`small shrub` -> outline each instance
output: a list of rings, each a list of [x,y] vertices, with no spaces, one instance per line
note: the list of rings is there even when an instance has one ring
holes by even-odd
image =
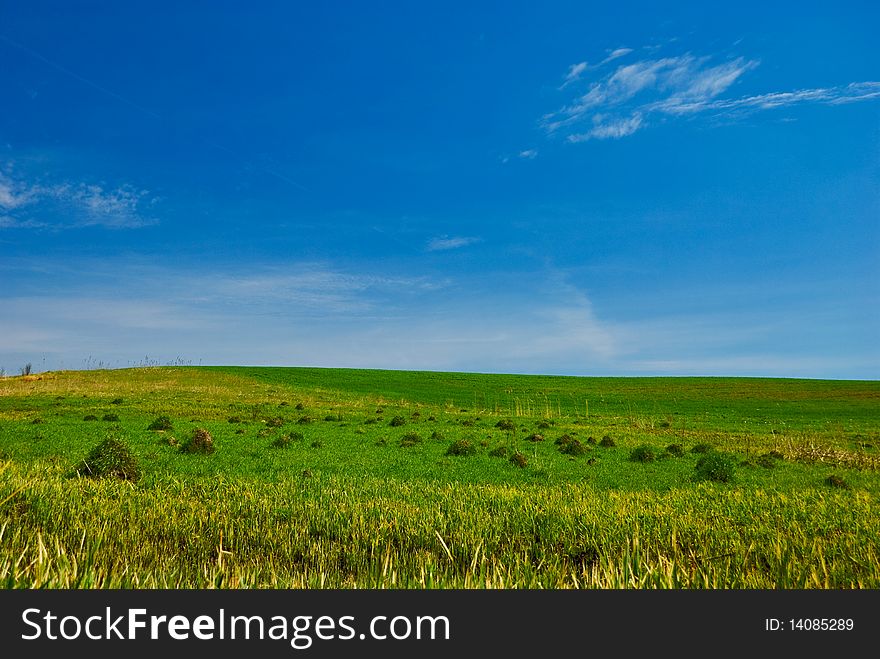
[[[849,485],[842,477],[835,475],[829,475],[824,481],[827,486],[843,489],[850,489]]]
[[[83,420],[86,421],[97,421],[98,419],[99,418],[95,415],[91,414],[84,416]]]
[[[228,423],[233,424],[243,423],[241,417],[237,416],[232,416],[227,419]]]
[[[691,453],[707,453],[713,450],[711,445],[704,443],[700,443],[691,448]]]
[[[632,450],[630,454],[630,461],[637,462],[652,462],[656,460],[656,455],[652,447],[645,445],[641,445]]]
[[[474,425],[474,420],[472,419],[464,419],[460,422],[462,426],[470,427]]]
[[[173,429],[172,423],[169,417],[165,416],[158,416],[147,428],[148,430],[157,431],[169,431]]]
[[[683,447],[679,444],[671,444],[666,447],[666,453],[671,456],[675,457],[679,457],[683,456],[685,452]]]
[[[343,418],[341,414],[335,415],[331,414],[324,416],[324,421],[326,422],[343,421]]]
[[[364,424],[375,424],[377,423],[377,419],[373,418],[369,418],[363,421]]]
[[[291,440],[290,435],[281,435],[272,442],[272,446],[275,448],[286,448],[290,446]]]
[[[467,439],[459,439],[452,443],[444,454],[452,456],[468,456],[476,454],[477,450],[471,441]]]
[[[120,405],[124,403],[123,398],[116,398],[111,401],[111,404],[118,405]]]
[[[266,426],[271,428],[275,428],[283,426],[285,420],[281,417],[274,417],[266,420]]]
[[[444,438],[443,434],[438,431],[434,431],[431,435],[430,438],[433,440],[443,440]]]
[[[508,453],[508,448],[504,446],[500,446],[488,452],[488,455],[492,457],[506,457]]]
[[[554,443],[556,445],[563,445],[573,441],[574,438],[570,435],[566,433],[557,438]]]
[[[77,475],[88,477],[109,477],[132,481],[140,480],[141,473],[137,460],[126,445],[119,440],[111,437],[98,444],[76,468]]]
[[[311,417],[307,416],[302,416],[297,420],[297,424],[304,425],[312,423],[313,419]]]
[[[385,438],[381,438],[383,439],[380,439],[375,442],[375,446],[385,446],[387,445],[387,441]]]
[[[734,477],[736,462],[732,455],[724,453],[711,451],[704,454],[698,461],[695,468],[695,475],[697,480],[708,480],[716,482],[731,482]]]
[[[297,403],[295,407],[296,410],[301,411],[305,409],[304,405],[301,403]]]
[[[435,422],[436,421],[436,417],[434,416],[429,416],[427,419],[427,421],[431,422]]]
[[[606,435],[599,441],[599,446],[607,448],[616,446],[616,443],[610,436]]]
[[[772,450],[765,454],[771,458],[779,460],[783,460],[785,459],[785,455],[779,451],[777,450]]]
[[[405,425],[406,421],[403,417],[398,415],[393,417],[389,423],[389,426],[394,427],[399,427]]]
[[[596,441],[594,437],[593,436],[589,436],[586,441],[587,444],[595,445],[596,443]]]
[[[552,424],[548,421],[544,420],[544,421],[539,422],[536,427],[539,429],[543,429],[545,430],[550,428]]]
[[[181,451],[190,454],[210,454],[214,452],[215,448],[211,434],[205,428],[197,428],[193,430],[190,439],[181,446]]]
[[[501,430],[506,431],[515,431],[516,427],[513,421],[505,419],[498,421],[495,425],[495,427]]]
[[[411,432],[406,434],[401,438],[400,443],[400,447],[410,447],[415,445],[421,443],[422,439],[416,432]]]
[[[411,418],[416,419],[420,418],[421,417],[421,413],[418,411],[416,411],[412,413]]]
[[[285,401],[281,401],[278,405],[280,407],[284,407],[289,406],[289,402]]]
[[[246,434],[245,433],[245,429],[241,428],[239,428],[235,430],[235,434],[240,435]]]
[[[323,443],[317,440],[312,442],[311,447],[312,448],[321,448],[323,447]]]
[[[528,441],[533,442],[543,442],[545,439],[544,435],[538,433],[534,433],[524,438]]]
[[[524,455],[517,450],[510,458],[510,462],[521,468],[525,468],[528,464],[528,462]]]
[[[34,420],[33,418],[32,424],[43,424],[44,422],[45,421],[41,418],[35,418]]]
[[[107,414],[103,415],[102,420],[106,422],[119,422],[120,418],[117,414]]]
[[[559,451],[564,454],[572,456],[580,456],[586,453],[589,449],[577,439],[571,437],[570,441],[559,444]]]

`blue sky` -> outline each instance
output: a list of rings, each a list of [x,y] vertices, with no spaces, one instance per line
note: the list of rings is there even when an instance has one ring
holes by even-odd
[[[873,3],[676,3],[672,8],[650,3],[276,3],[48,2],[0,3],[0,365],[10,374],[29,361],[37,370],[158,363],[302,365],[590,375],[739,375],[878,379],[880,366],[880,52],[875,41],[880,12]]]

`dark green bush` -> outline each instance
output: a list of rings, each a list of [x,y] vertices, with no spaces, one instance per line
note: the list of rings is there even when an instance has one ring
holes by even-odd
[[[157,431],[169,431],[173,429],[172,423],[169,417],[165,416],[158,416],[147,428],[148,430]]]
[[[829,475],[824,481],[827,486],[843,489],[850,489],[849,485],[842,477],[835,475]]]
[[[109,413],[104,415],[103,414],[102,420],[108,422],[118,422],[120,419],[118,415],[116,414]]]
[[[458,456],[468,456],[476,454],[477,450],[471,441],[467,439],[459,439],[451,444],[447,450],[445,455]]]
[[[524,455],[517,450],[510,458],[510,462],[521,468],[527,467],[528,462]]]
[[[683,447],[679,444],[673,444],[667,445],[666,449],[666,453],[671,456],[675,457],[679,457],[683,456],[685,452]]]
[[[495,427],[501,430],[506,431],[515,431],[516,427],[513,421],[505,419],[498,421],[495,425]]]
[[[393,417],[389,423],[390,426],[395,427],[399,427],[405,425],[406,421],[403,417],[398,415]]]
[[[421,436],[414,432],[411,432],[406,434],[401,438],[400,443],[400,447],[410,447],[415,445],[421,443],[422,439]]]
[[[599,441],[599,446],[607,448],[616,446],[616,443],[610,436],[606,435]]]
[[[713,448],[711,445],[704,443],[700,443],[691,448],[691,453],[707,453],[713,450]]]
[[[191,454],[210,454],[214,452],[215,448],[212,437],[206,429],[202,428],[196,428],[189,439],[185,443],[181,445],[181,451]]]
[[[652,462],[656,460],[656,455],[653,447],[646,445],[641,445],[632,450],[629,457],[630,461],[639,462]]]
[[[277,437],[272,443],[273,448],[287,448],[290,444],[290,440],[288,436],[284,435]]]
[[[695,468],[695,476],[697,480],[708,480],[716,482],[731,482],[734,478],[736,465],[736,461],[733,456],[720,452],[710,451],[702,456],[698,461]]]
[[[132,481],[140,480],[141,472],[137,460],[126,445],[120,440],[111,437],[98,444],[76,468],[77,474],[84,477],[109,477]]]
[[[577,438],[571,438],[569,441],[559,444],[559,451],[564,454],[574,456],[579,456],[584,454],[590,449],[582,443]]]

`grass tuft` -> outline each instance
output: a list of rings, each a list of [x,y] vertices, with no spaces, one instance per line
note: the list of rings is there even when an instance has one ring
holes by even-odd
[[[214,443],[211,435],[205,428],[195,428],[192,433],[189,439],[180,447],[182,452],[189,454],[201,454],[205,455],[214,453],[215,449]]]

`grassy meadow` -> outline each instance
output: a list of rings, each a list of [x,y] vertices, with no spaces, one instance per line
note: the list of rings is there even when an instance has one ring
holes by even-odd
[[[154,367],[119,370],[69,371],[0,379],[0,587],[76,588],[880,588],[880,382],[726,378],[586,378],[300,368]],[[120,477],[97,477],[102,457],[91,453],[101,443],[129,449],[132,468]],[[199,453],[193,434],[207,439],[211,452]]]

